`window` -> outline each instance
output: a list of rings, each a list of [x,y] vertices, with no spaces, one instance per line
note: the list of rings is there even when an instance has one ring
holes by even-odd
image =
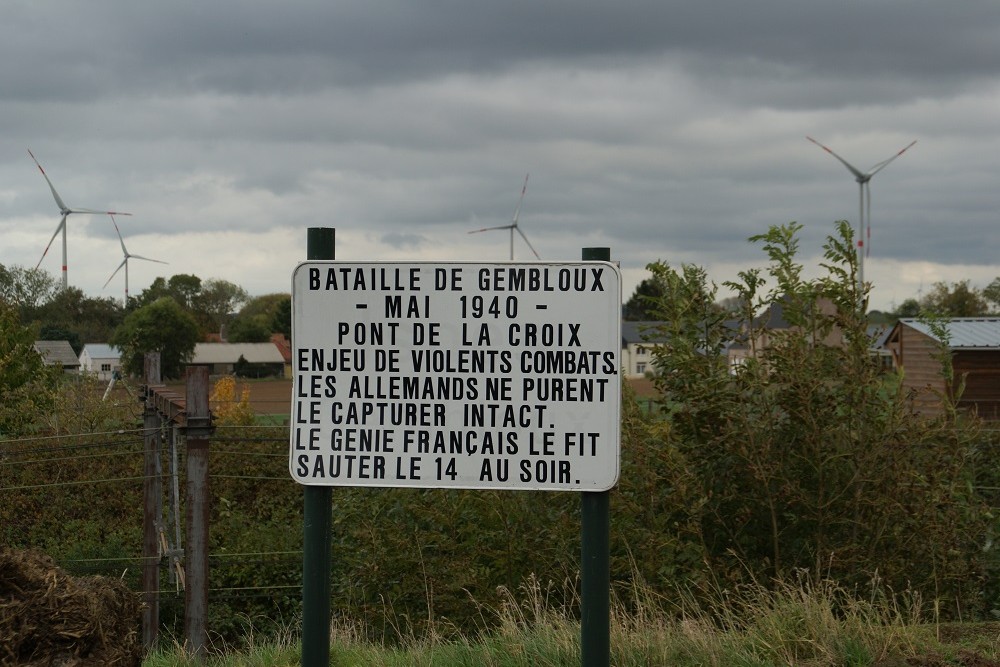
[[[647,364],[643,362],[641,362],[636,364],[636,369],[637,373],[639,373],[643,374],[646,372]]]
[[[102,363],[101,366],[101,371],[104,372],[109,372],[113,369],[112,368],[110,363]]]
[[[643,346],[637,346],[636,351],[637,356],[645,356],[647,353],[647,349]]]

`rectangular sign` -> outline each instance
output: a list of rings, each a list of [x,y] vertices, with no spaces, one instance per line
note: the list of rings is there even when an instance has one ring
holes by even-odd
[[[606,262],[516,263],[450,263],[307,261],[295,268],[292,281],[293,396],[291,409],[290,472],[295,481],[306,485],[600,491],[614,487],[619,473],[620,433],[621,278],[616,266]]]

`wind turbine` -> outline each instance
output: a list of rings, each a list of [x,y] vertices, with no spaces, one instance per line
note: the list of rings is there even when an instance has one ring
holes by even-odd
[[[519,212],[525,195],[528,178],[530,174],[526,174],[525,180],[519,200],[511,224],[506,225],[489,227],[468,232],[470,234],[494,230],[510,229],[510,258],[512,262],[514,258],[514,232],[517,231],[528,246],[537,259],[541,258],[518,226]]]
[[[45,257],[52,243],[58,234],[62,231],[62,289],[64,290],[68,287],[67,258],[67,245],[66,222],[68,216],[73,213],[84,214],[132,215],[128,213],[96,210],[83,208],[70,208],[63,201],[55,189],[52,183],[32,152],[28,149],[29,154],[44,177],[49,187],[62,216],[60,222],[51,238],[35,268],[37,269]]]
[[[118,227],[114,219],[114,215],[109,213],[119,239],[124,256],[123,260],[111,275],[103,287],[107,286],[118,272],[124,267],[125,271],[125,304],[128,305],[129,292],[128,291],[128,263],[129,259],[139,259],[164,264],[168,264],[165,262],[129,253],[124,243]]]
[[[859,185],[859,216],[857,246],[859,271],[858,275],[859,291],[864,291],[864,258],[866,253],[865,240],[866,234],[870,241],[870,211],[871,205],[870,182],[873,176],[883,169],[918,142],[915,140],[889,158],[873,165],[867,172],[862,172],[832,150],[808,135],[806,138],[830,154],[839,161],[855,176],[855,180]]]

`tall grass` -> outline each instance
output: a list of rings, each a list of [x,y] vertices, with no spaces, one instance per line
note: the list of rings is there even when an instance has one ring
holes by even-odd
[[[894,657],[912,656],[928,650],[940,651],[933,625],[926,625],[920,598],[912,595],[897,595],[873,585],[870,591],[848,591],[829,581],[814,582],[805,578],[769,587],[754,585],[731,591],[680,591],[671,599],[661,598],[639,583],[614,599],[611,612],[612,664],[622,667],[660,665],[679,667],[763,667],[797,665],[813,667],[861,667]],[[331,629],[331,665],[387,667],[560,667],[580,664],[580,628],[577,616],[576,582],[564,582],[562,591],[533,579],[516,591],[504,591],[499,606],[481,609],[483,633],[475,637],[455,635],[452,627],[432,628],[420,637],[409,632],[398,646],[375,643],[363,627],[339,619]],[[242,646],[216,647],[225,653],[204,662],[210,667],[276,667],[300,664],[300,649],[294,630],[263,642],[250,631]],[[178,646],[151,655],[143,664],[147,667],[187,667],[199,664]],[[553,605],[551,600],[570,600]]]

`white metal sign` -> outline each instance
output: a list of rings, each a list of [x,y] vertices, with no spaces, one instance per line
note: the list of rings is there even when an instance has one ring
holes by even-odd
[[[617,268],[608,262],[518,263],[415,263],[312,261],[299,264],[292,277],[293,384],[290,473],[297,482],[308,485],[602,491],[615,486],[619,472],[620,436],[620,328],[621,282]]]

